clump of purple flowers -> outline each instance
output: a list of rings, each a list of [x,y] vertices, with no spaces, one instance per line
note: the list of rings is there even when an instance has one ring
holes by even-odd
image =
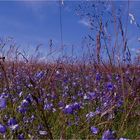
[[[0,138],[11,139],[9,138],[20,139],[68,139],[103,139],[101,140],[118,139],[117,134],[122,132],[125,125],[129,126],[128,122],[134,120],[132,119],[138,120],[139,116],[138,112],[139,104],[139,98],[137,93],[139,93],[139,87],[134,87],[135,81],[139,81],[137,77],[133,79],[133,72],[132,74],[115,72],[106,74],[106,73],[96,70],[90,67],[80,66],[76,66],[72,69],[70,65],[67,65],[68,69],[63,67],[66,65],[58,63],[57,66],[53,65],[31,65],[20,65],[15,69],[10,65],[6,70],[8,83],[4,80],[0,80],[4,85],[0,84],[0,89],[1,93],[0,98],[0,114],[1,112],[0,121],[1,119],[0,128]],[[120,126],[114,131],[107,128],[114,128],[113,126]],[[130,79],[132,83],[132,78],[134,84],[130,86]],[[125,122],[122,121],[121,118],[125,120]]]
[[[114,131],[110,130],[106,130],[103,134],[102,136],[102,140],[108,140],[113,139],[111,140],[116,139],[116,135]]]

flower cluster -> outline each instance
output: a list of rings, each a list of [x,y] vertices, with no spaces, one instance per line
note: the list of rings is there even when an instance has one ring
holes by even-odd
[[[138,95],[139,91],[139,86],[134,86],[134,84],[139,85],[139,78],[129,72],[119,73],[108,73],[100,72],[91,68],[84,69],[84,67],[76,66],[72,69],[69,65],[70,68],[63,69],[63,67],[54,69],[53,65],[48,67],[47,65],[39,66],[32,66],[24,64],[23,65],[19,64],[15,69],[9,64],[8,68],[4,71],[7,73],[6,81],[2,71],[0,74],[0,114],[1,112],[0,121],[0,138],[4,138],[8,139],[12,138],[17,139],[39,139],[52,138],[52,136],[56,139],[63,137],[66,139],[73,138],[88,138],[95,139],[102,138],[102,140],[114,139],[118,138],[119,127],[122,130],[125,124],[123,123],[119,126],[118,121],[119,119],[124,117],[124,114],[128,115],[132,117],[135,112],[131,109],[135,106],[138,107],[139,99]],[[130,110],[129,113],[126,108]]]

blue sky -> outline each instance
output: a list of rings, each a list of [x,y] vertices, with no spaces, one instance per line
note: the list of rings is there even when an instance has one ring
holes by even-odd
[[[59,48],[60,44],[61,44],[60,29],[59,5],[59,1],[33,1],[29,0],[31,1],[0,1],[0,37],[13,37],[20,46],[20,48],[30,52],[28,53],[32,53],[35,48],[38,44],[42,44],[41,48],[43,53],[48,50],[49,46],[49,40],[51,39],[53,40],[54,48]],[[68,53],[69,53],[71,46],[77,47],[76,51],[79,53],[78,50],[78,46],[80,46],[82,41],[82,38],[87,35],[90,31],[88,27],[89,26],[88,22],[84,19],[80,19],[76,14],[75,10],[76,6],[79,3],[76,1],[72,1],[64,0],[64,4],[62,7],[62,17],[63,33],[63,37],[64,43],[67,47]],[[128,24],[129,29],[128,32],[128,41],[131,47],[133,54],[136,52],[139,47],[139,44],[138,39],[140,35],[140,28],[138,29],[135,24],[130,24],[130,21]],[[131,0],[130,5],[130,13],[132,13],[135,17],[137,22],[140,23],[140,2],[137,1],[133,2]],[[116,1],[115,6],[119,6],[123,8],[125,12],[127,8],[125,7],[127,3],[125,2],[117,2]],[[109,4],[107,10],[111,10]]]
[[[5,37],[9,36],[14,38],[18,44],[20,44],[22,49],[29,50],[30,53],[39,43],[43,44],[42,49],[46,51],[48,47],[49,41],[51,38],[53,41],[54,47],[56,47],[60,46],[61,42],[60,41],[60,19],[59,14],[60,16],[59,9],[59,3],[54,1],[47,2],[43,1],[42,2],[36,1],[14,1],[10,2],[8,1],[6,2],[0,2],[0,34],[1,37]],[[68,4],[70,5],[65,4],[62,8],[62,16],[63,32],[63,36],[64,44],[68,45],[79,45],[81,40],[83,36],[85,36],[88,30],[87,27],[86,27],[79,23],[79,17],[75,15],[75,11],[73,5],[73,3]]]

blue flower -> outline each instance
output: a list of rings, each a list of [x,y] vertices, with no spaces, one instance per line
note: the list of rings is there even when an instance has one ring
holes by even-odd
[[[53,108],[53,104],[51,103],[46,103],[44,106],[44,110],[51,110]]]
[[[8,120],[8,124],[11,129],[11,130],[15,130],[18,129],[19,125],[18,126],[17,122],[15,118],[11,118]]]
[[[93,135],[94,134],[98,134],[99,130],[99,129],[93,126],[92,125],[90,129]]]
[[[84,94],[82,92],[78,92],[77,96],[78,95],[80,97],[82,97]]]
[[[34,121],[35,117],[33,114],[30,118],[30,122]]]
[[[18,139],[20,140],[24,140],[24,134],[22,133],[18,135]]]
[[[4,134],[6,131],[6,127],[4,125],[0,124],[0,133]]]
[[[30,94],[28,94],[26,98],[26,102],[27,100],[30,104],[33,100],[32,95]]]
[[[80,104],[76,102],[72,105],[73,110],[79,110],[80,108]]]
[[[5,109],[7,104],[6,101],[6,99],[4,98],[0,97],[0,109]]]
[[[70,104],[65,106],[64,110],[63,110],[65,114],[73,114],[74,112],[75,111],[80,109],[81,107],[80,103],[74,102],[76,103]]]
[[[96,80],[99,81],[100,81],[101,77],[102,76],[98,73],[96,73]]]
[[[61,108],[65,106],[64,102],[60,101],[59,101],[58,105],[60,109]]]
[[[23,107],[27,107],[29,104],[28,100],[26,99],[24,99],[21,103],[22,108]]]
[[[9,126],[17,124],[17,122],[15,118],[11,118],[8,120],[8,124]]]
[[[38,72],[37,72],[35,76],[37,79],[40,79],[46,74],[42,71]]]
[[[13,130],[13,131],[18,129],[19,127],[19,125],[17,124],[13,125],[10,126],[11,130]]]
[[[94,112],[88,112],[90,113],[86,114],[86,117],[88,120],[96,115]]]
[[[110,140],[113,139],[111,140],[116,139],[115,132],[111,130],[107,130],[103,133],[102,138],[102,140]]]
[[[7,98],[11,95],[8,94],[3,92],[1,95],[1,98]]]
[[[87,96],[86,93],[83,97],[84,100],[89,100],[90,98],[90,96]]]
[[[110,82],[108,83],[107,84],[107,88],[109,91],[113,90],[114,87],[112,83]]]
[[[89,99],[92,100],[96,98],[96,93],[94,92],[89,92],[88,95],[89,95]]]
[[[121,100],[119,100],[117,104],[117,107],[121,107],[123,105],[123,101]]]
[[[17,110],[21,113],[24,113],[22,114],[26,113],[27,109],[21,106],[18,106]]]
[[[64,109],[64,113],[67,114],[73,114],[73,110],[74,112],[72,105],[66,105],[66,107]]]
[[[121,138],[118,140],[130,140],[126,138],[125,138]]]

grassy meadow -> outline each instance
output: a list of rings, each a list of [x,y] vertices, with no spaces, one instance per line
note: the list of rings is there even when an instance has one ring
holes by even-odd
[[[14,44],[10,44],[5,50],[6,43],[0,39],[0,139],[33,139],[59,139],[63,140],[72,139],[93,139],[112,140],[116,139],[121,140],[136,139],[140,139],[140,60],[138,55],[132,61],[131,52],[127,44],[127,28],[121,20],[123,17],[113,14],[112,15],[114,21],[112,27],[108,26],[115,35],[109,36],[104,30],[107,24],[99,13],[96,14],[100,16],[94,16],[84,11],[88,19],[93,19],[97,22],[96,32],[94,32],[94,24],[90,24],[91,31],[94,35],[88,35],[85,39],[86,44],[85,51],[81,58],[75,57],[72,52],[72,57],[68,57],[62,51],[62,55],[54,61],[45,61],[41,60],[36,56],[27,57],[23,52],[18,50]],[[64,47],[62,35],[62,29],[61,32],[61,51],[66,48]],[[53,55],[52,41],[51,39],[50,50],[50,55]],[[131,16],[131,21],[135,23],[132,15]],[[94,9],[97,6],[92,5]],[[113,37],[113,41],[109,38]],[[38,51],[36,48],[36,55]],[[12,52],[12,47],[14,48]]]

